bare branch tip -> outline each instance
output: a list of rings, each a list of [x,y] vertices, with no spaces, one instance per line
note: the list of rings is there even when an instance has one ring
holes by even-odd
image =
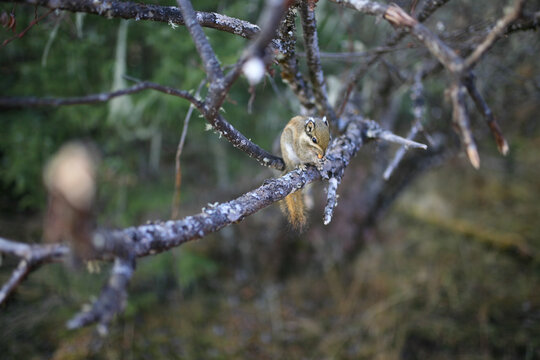
[[[396,4],[392,3],[388,7],[386,11],[383,16],[387,21],[394,26],[400,27],[404,26],[409,28],[413,27],[419,22],[411,16],[400,7]]]
[[[466,152],[470,162],[471,162],[472,165],[477,171],[480,167],[480,158],[477,150],[475,145],[470,144],[467,148]]]
[[[505,139],[501,139],[504,141],[500,144],[498,144],[498,148],[500,153],[504,156],[506,156],[508,154],[509,150],[509,146],[506,140]]]

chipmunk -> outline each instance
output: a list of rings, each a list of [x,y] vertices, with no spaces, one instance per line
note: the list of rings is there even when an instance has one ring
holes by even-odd
[[[325,117],[321,119],[320,118],[301,116],[294,116],[288,123],[283,130],[280,140],[282,156],[285,163],[285,172],[288,172],[297,167],[305,168],[305,164],[312,164],[317,165],[321,163],[323,159],[330,140],[329,125]],[[301,230],[306,222],[306,217],[304,211],[305,205],[303,200],[301,191],[297,191],[288,195],[281,204],[282,211],[286,214],[291,225],[297,230]]]

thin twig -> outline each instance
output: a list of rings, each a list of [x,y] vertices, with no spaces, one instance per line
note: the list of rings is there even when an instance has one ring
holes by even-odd
[[[378,126],[373,126],[366,131],[366,136],[371,139],[378,139],[399,144],[408,148],[415,148],[422,149],[426,150],[428,148],[426,144],[424,144],[407,139],[397,135],[388,130],[383,129]]]
[[[464,88],[458,81],[454,81],[450,88],[453,106],[453,120],[457,127],[458,127],[462,142],[465,147],[468,158],[474,168],[478,169],[480,166],[480,160],[476,145],[470,128],[470,124],[468,112],[466,108]]]
[[[504,34],[507,35],[514,32],[518,31],[522,31],[535,30],[540,27],[540,11],[536,11],[535,13],[530,13],[523,11],[520,18],[515,21],[508,26],[505,30]]]
[[[391,4],[384,13],[384,19],[393,25],[404,28],[410,31],[417,39],[423,43],[433,56],[439,60],[450,72],[455,74],[459,73],[463,70],[464,66],[462,58],[458,56],[455,52],[442,41],[433,32],[413,18],[397,5]]]
[[[61,245],[32,245],[21,243],[6,239],[0,237],[0,254],[6,254],[17,257],[21,259],[18,266],[13,272],[9,280],[4,284],[0,290],[0,305],[3,304],[21,282],[29,273],[37,268],[44,263],[58,260],[64,257],[69,251],[68,247]]]
[[[498,37],[499,38],[512,22],[519,18],[525,2],[525,0],[515,0],[513,8],[509,13],[499,20],[480,45],[478,45],[465,61],[465,66],[469,69],[475,65],[481,58],[491,47]]]
[[[188,100],[199,109],[202,105],[201,102],[191,95],[189,92],[150,82],[145,81],[132,86],[128,88],[111,92],[87,95],[85,96],[65,98],[37,97],[0,97],[0,108],[38,107],[41,106],[65,106],[72,105],[91,104],[108,101],[115,97],[127,95],[139,92],[147,89],[151,89]]]
[[[371,49],[365,51],[355,52],[320,52],[319,54],[321,59],[339,60],[344,61],[356,61],[356,58],[364,58],[373,55],[385,54],[390,52],[394,52],[404,50],[412,49],[418,47],[415,45],[408,45],[400,47],[394,46],[382,46]],[[298,55],[303,57],[306,56],[306,52],[299,52]]]
[[[359,81],[367,72],[371,66],[378,62],[378,61],[384,53],[377,53],[367,58],[366,61],[354,70],[348,78],[349,79],[347,83],[339,97],[342,99],[341,103],[339,107],[338,116],[341,116],[350,98],[350,96],[354,88]],[[419,22],[423,22],[429,18],[436,10],[448,2],[450,0],[428,0],[423,6],[419,12],[417,18]],[[391,36],[385,43],[383,47],[394,47],[409,33],[403,29],[397,29],[396,33]],[[352,8],[356,8],[355,6],[347,4],[347,1],[339,0],[331,0],[332,2],[343,3]],[[367,1],[365,6],[370,6],[377,9],[381,6],[374,6],[371,2]],[[377,15],[383,15],[382,9],[380,9],[381,13]],[[369,10],[366,14],[370,14]],[[363,6],[358,8],[363,9]]]
[[[20,38],[21,38],[34,26],[40,21],[49,15],[49,14],[54,11],[51,9],[43,14],[38,18],[36,18],[30,22],[30,24],[22,31],[18,34],[14,35],[14,36],[3,41],[2,46],[6,46],[9,43],[15,39]]]
[[[180,140],[177,149],[175,157],[175,189],[173,197],[172,214],[172,219],[176,219],[179,213],[180,195],[181,180],[182,176],[180,160],[184,145],[187,134],[188,125],[192,115],[194,109],[194,105],[190,105],[185,118],[182,131]],[[194,96],[198,98],[201,90],[206,83],[206,80],[203,80],[199,85]]]
[[[255,85],[263,78],[266,71],[265,67],[271,61],[271,56],[267,56],[267,48],[275,37],[278,28],[282,18],[289,5],[290,0],[268,0],[264,10],[259,21],[261,24],[261,30],[255,38],[246,48],[240,58],[224,78],[220,87],[211,87],[207,98],[206,111],[206,117],[212,117],[216,116],[230,89],[243,71],[251,85]]]
[[[411,89],[411,98],[413,106],[414,123],[407,136],[407,140],[413,140],[421,129],[422,131],[422,122],[425,112],[425,102],[423,92],[422,75],[423,77],[424,70],[420,70],[415,74],[414,83]],[[407,150],[406,146],[402,146],[395,153],[394,157],[385,170],[383,174],[383,179],[388,180],[403,158]]]
[[[416,17],[419,22],[423,22],[429,18],[437,9],[446,4],[449,0],[428,0],[419,12],[417,16]]]
[[[465,79],[464,83],[467,89],[469,94],[473,100],[477,109],[484,117],[495,139],[498,149],[501,154],[505,155],[509,152],[509,147],[507,142],[503,135],[499,125],[495,118],[493,113],[488,105],[476,87],[475,82],[474,75],[470,73],[470,76]]]
[[[21,260],[9,279],[2,287],[0,290],[0,304],[3,304],[7,298],[24,279],[28,275],[31,270],[28,261],[24,260]]]
[[[405,146],[401,146],[395,153],[394,157],[385,170],[383,176],[384,180],[388,180],[403,158],[406,153],[407,149]],[[418,122],[415,122],[409,132],[406,139],[411,140],[415,138],[421,127]]]

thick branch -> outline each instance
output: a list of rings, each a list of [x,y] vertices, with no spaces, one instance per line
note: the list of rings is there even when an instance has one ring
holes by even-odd
[[[179,9],[175,7],[136,3],[124,1],[115,1],[107,0],[103,1],[85,0],[0,0],[0,2],[11,3],[19,3],[42,6],[51,9],[55,9],[64,10],[72,12],[80,12],[94,14],[103,16],[107,18],[117,18],[154,21],[163,22],[171,24],[185,25],[184,19],[181,14]],[[215,29],[227,32],[241,36],[245,38],[251,38],[259,32],[258,26],[242,20],[226,16],[221,14],[208,12],[196,12],[196,19],[201,26]]]

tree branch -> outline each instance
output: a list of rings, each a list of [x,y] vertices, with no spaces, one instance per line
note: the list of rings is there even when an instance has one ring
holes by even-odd
[[[76,329],[94,323],[98,323],[97,329],[101,336],[107,335],[108,329],[108,325],[115,316],[124,310],[127,300],[127,287],[135,269],[135,259],[131,255],[124,258],[120,257],[116,257],[108,282],[104,287],[99,297],[88,310],[84,310],[77,314],[70,320],[66,324],[68,329]]]
[[[465,60],[465,66],[470,69],[478,62],[481,58],[491,47],[494,43],[506,30],[510,24],[520,17],[523,6],[526,0],[515,0],[514,4],[513,9],[496,23],[496,24],[491,30],[482,43],[476,47],[472,54]]]
[[[484,117],[489,127],[496,142],[498,149],[501,154],[505,155],[509,152],[509,147],[507,142],[503,135],[499,125],[495,118],[493,113],[488,105],[478,90],[475,84],[475,80],[474,76],[471,72],[468,77],[464,80],[464,84],[467,89],[469,94],[473,100],[477,109]]]
[[[355,85],[365,74],[373,64],[375,64],[382,56],[385,52],[376,53],[366,59],[365,63],[356,68],[352,73],[346,86],[340,97],[343,99],[339,107],[338,116],[342,114],[349,99]],[[429,0],[422,7],[417,18],[419,22],[423,22],[429,18],[436,10],[448,2],[450,0]],[[394,47],[409,33],[403,29],[397,29],[397,32],[387,40],[382,48]],[[337,3],[343,3],[343,0],[330,0]],[[365,4],[365,6],[373,6],[373,4]],[[353,5],[347,7],[355,8]]]
[[[306,49],[307,61],[309,74],[318,110],[322,114],[328,116],[332,123],[337,124],[337,117],[333,109],[328,100],[326,86],[320,60],[316,20],[315,15],[315,7],[316,1],[312,0],[301,1],[299,7],[303,30],[304,40]]]
[[[204,110],[203,103],[186,91],[180,90],[150,82],[141,82],[129,88],[108,93],[94,94],[86,96],[69,98],[49,98],[27,97],[0,97],[0,108],[17,108],[26,107],[55,106],[91,104],[107,101],[115,97],[135,93],[147,89],[152,89],[189,100],[196,108],[204,114]],[[217,114],[217,116],[213,118],[206,117],[207,121],[223,136],[237,148],[245,152],[251,157],[255,158],[260,164],[280,170],[284,170],[284,164],[282,159],[269,153],[252,142],[229,123],[221,114]]]
[[[520,18],[515,21],[508,26],[505,30],[505,35],[518,31],[535,30],[540,27],[540,11],[536,11],[535,13],[528,13],[523,11]]]
[[[191,35],[192,39],[201,58],[210,82],[211,89],[216,87],[221,81],[223,77],[223,73],[221,67],[213,50],[197,19],[196,13],[193,8],[191,2],[188,0],[177,0],[180,10],[185,22],[185,25]]]
[[[175,7],[136,3],[125,1],[120,1],[102,0],[98,1],[90,0],[79,0],[75,1],[69,0],[0,0],[0,2],[11,3],[17,3],[40,6],[55,10],[64,10],[72,12],[80,12],[94,14],[110,18],[117,18],[154,21],[180,25],[186,25],[179,9]],[[259,27],[246,21],[211,12],[196,12],[196,19],[201,26],[223,31],[238,35],[245,38],[253,38],[259,31]]]
[[[459,81],[455,80],[450,87],[451,96],[453,105],[453,118],[454,124],[458,127],[462,142],[465,147],[467,155],[472,165],[477,169],[480,167],[480,160],[475,142],[471,132],[468,112],[466,108],[464,88]]]
[[[255,85],[261,81],[266,71],[266,66],[272,58],[272,54],[268,54],[266,50],[268,46],[276,36],[276,32],[280,25],[282,19],[292,1],[290,0],[267,0],[266,5],[259,19],[259,23],[262,30],[251,44],[247,47],[239,61],[237,66],[241,66],[244,74],[252,86]],[[279,48],[278,42],[275,42],[277,48]]]
[[[411,89],[411,99],[413,103],[413,107],[414,123],[407,136],[407,140],[413,140],[422,128],[422,122],[425,112],[424,90],[422,82],[422,76],[424,72],[423,70],[416,72],[414,79],[414,83]],[[383,174],[383,179],[388,180],[403,158],[408,148],[402,145],[396,152],[394,157],[387,167]]]
[[[19,108],[24,107],[59,106],[93,104],[101,102],[105,102],[115,97],[127,95],[139,92],[147,89],[151,89],[188,100],[196,107],[202,109],[202,103],[194,97],[187,91],[180,90],[170,87],[150,82],[145,81],[132,86],[128,88],[111,92],[87,95],[78,97],[60,98],[46,97],[42,98],[38,97],[0,97],[0,108]]]
[[[21,260],[9,279],[0,290],[0,305],[4,303],[7,298],[27,275],[44,263],[62,259],[69,251],[68,247],[61,245],[30,245],[0,238],[0,254],[6,254],[20,258]]]
[[[282,50],[277,59],[278,62],[281,66],[281,76],[283,81],[287,83],[302,105],[310,113],[315,107],[315,102],[311,88],[304,78],[298,67],[298,61],[296,55],[296,26],[295,21],[296,15],[294,10],[290,8],[287,13],[283,22],[279,30],[278,37],[280,40]]]

